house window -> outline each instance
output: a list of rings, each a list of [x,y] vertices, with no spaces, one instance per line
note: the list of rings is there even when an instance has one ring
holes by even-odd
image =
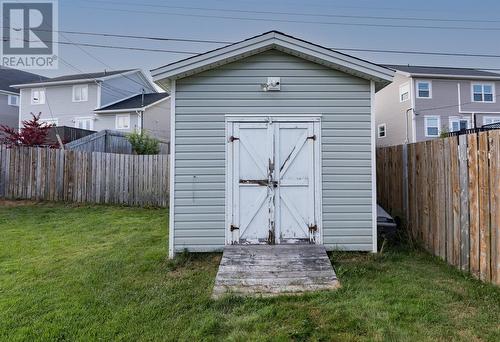
[[[458,131],[471,128],[470,127],[470,120],[469,118],[451,117],[450,116],[449,123],[449,128],[450,132]]]
[[[8,105],[13,106],[19,106],[19,96],[15,95],[8,95]]]
[[[378,125],[377,134],[378,132],[378,138],[382,138],[386,137],[386,125],[385,123],[383,124]]]
[[[472,98],[473,102],[495,102],[495,97],[494,93],[495,93],[494,85],[492,84],[472,84],[472,94],[473,92]]]
[[[130,127],[130,116],[129,114],[125,114],[123,115],[116,115],[116,129],[129,129]]]
[[[45,89],[43,88],[33,88],[31,91],[31,104],[45,104]]]
[[[83,102],[88,100],[88,85],[86,84],[82,85],[74,85],[73,88],[73,102]]]
[[[409,100],[410,88],[410,87],[409,83],[404,83],[406,84],[401,85],[399,89],[399,92],[400,102],[404,102],[408,100]]]
[[[483,125],[487,125],[496,123],[500,123],[500,117],[484,117],[483,120]]]
[[[57,126],[58,124],[58,119],[56,118],[52,118],[48,119],[40,119],[39,121],[42,123],[49,124],[47,125]]]
[[[432,98],[432,86],[430,81],[418,81],[417,84],[417,98]]]
[[[440,117],[438,116],[425,116],[425,136],[428,137],[438,137],[440,134]]]
[[[93,129],[93,119],[90,117],[78,117],[76,118],[75,119],[75,127],[78,128],[82,129],[91,130]]]

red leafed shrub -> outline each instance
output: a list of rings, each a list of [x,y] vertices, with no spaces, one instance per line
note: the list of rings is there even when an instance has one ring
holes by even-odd
[[[4,134],[4,136],[0,138],[0,142],[9,146],[9,147],[18,146],[46,146],[50,145],[47,140],[50,128],[50,127],[54,126],[40,121],[41,112],[37,115],[31,113],[33,119],[22,121],[23,127],[19,130],[4,125],[0,125],[0,132]]]

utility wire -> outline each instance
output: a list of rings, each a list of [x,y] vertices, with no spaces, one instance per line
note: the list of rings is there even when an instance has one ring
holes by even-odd
[[[286,12],[280,11],[265,11],[219,8],[196,7],[184,6],[163,5],[159,4],[143,3],[144,2],[136,3],[117,1],[91,0],[87,0],[84,2],[117,4],[121,5],[160,8],[168,8],[209,11],[214,12],[231,12],[238,13],[261,14],[284,15],[310,17],[346,18],[351,19],[364,19],[387,20],[421,21],[444,22],[457,22],[480,23],[500,23],[500,20],[482,19],[451,19],[447,18],[417,17],[385,16],[374,16],[352,15],[335,14],[313,13]]]
[[[344,51],[360,52],[379,53],[396,54],[419,55],[445,56],[466,57],[495,58],[500,58],[500,54],[487,54],[465,53],[441,52],[435,52],[416,50],[398,50],[376,49],[363,49],[339,47],[330,47],[326,49]],[[68,45],[102,48],[126,50],[132,50],[167,53],[186,54],[196,55],[204,53],[204,52],[157,49],[145,48],[126,46],[120,46],[96,44],[92,44],[75,42],[58,42],[59,44]],[[77,34],[81,34],[102,35],[98,33],[88,33],[80,32]],[[122,35],[123,37],[136,38],[141,39],[136,36],[132,36]],[[71,34],[71,31],[59,31]],[[493,68],[488,70],[494,70]]]
[[[79,8],[104,11],[109,11],[115,13],[120,12],[138,14],[138,13],[145,14],[165,15],[189,17],[226,19],[229,20],[252,21],[278,22],[287,23],[313,24],[326,25],[349,26],[389,28],[433,29],[434,30],[461,30],[484,31],[500,31],[500,27],[483,27],[461,26],[448,26],[426,25],[415,25],[393,24],[369,23],[336,22],[328,21],[312,21],[288,19],[262,18],[239,17],[235,16],[214,15],[187,13],[183,13],[156,11],[133,10],[86,6],[72,6]]]

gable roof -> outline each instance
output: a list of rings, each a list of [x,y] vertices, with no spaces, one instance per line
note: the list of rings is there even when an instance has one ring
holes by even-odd
[[[156,104],[168,98],[170,94],[166,93],[149,93],[144,95],[144,100],[142,94],[136,95],[125,99],[121,101],[110,104],[94,110],[94,112],[98,113],[113,112],[128,111],[139,110],[143,110]]]
[[[0,91],[9,92],[19,94],[19,89],[11,87],[12,84],[29,82],[33,82],[42,80],[46,80],[47,78],[39,75],[20,70],[4,67],[0,67]]]
[[[218,66],[236,61],[271,49],[275,49],[320,64],[366,79],[374,81],[379,89],[391,82],[395,71],[382,66],[331,49],[276,31],[270,31],[260,35],[249,38],[242,41],[197,55],[151,70],[154,81],[165,88],[168,88],[168,81],[189,76]]]
[[[479,78],[500,79],[500,74],[480,70],[471,68],[440,67],[421,66],[401,65],[384,65],[387,67],[407,74],[413,76],[431,77],[450,78]]]
[[[71,84],[80,83],[84,83],[93,82],[97,80],[102,81],[115,76],[124,75],[130,74],[136,72],[140,72],[142,73],[140,69],[127,69],[125,70],[107,71],[88,73],[73,74],[67,75],[51,78],[45,78],[44,80],[37,82],[25,82],[12,85],[11,87],[20,88],[49,85]]]

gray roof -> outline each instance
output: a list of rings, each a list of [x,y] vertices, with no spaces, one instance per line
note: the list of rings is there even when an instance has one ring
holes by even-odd
[[[125,99],[119,102],[96,109],[96,111],[121,110],[141,108],[145,107],[154,103],[169,96],[169,93],[149,93],[144,95],[144,101],[142,100],[143,95],[141,94]]]
[[[42,76],[24,71],[9,68],[1,67],[0,70],[0,90],[16,93],[19,93],[19,89],[11,88],[13,87],[9,87],[14,84],[25,83],[38,82],[46,80],[47,78]]]
[[[476,77],[496,77],[500,78],[500,74],[469,68],[438,67],[423,66],[401,65],[385,65],[386,67],[411,74],[431,75],[442,76],[453,76]]]

